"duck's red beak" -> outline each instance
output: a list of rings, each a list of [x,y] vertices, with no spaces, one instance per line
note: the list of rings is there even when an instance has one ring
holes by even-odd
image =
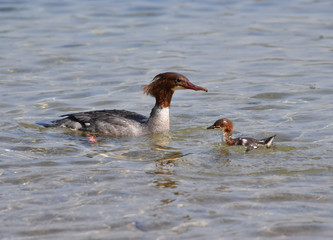
[[[191,83],[192,82],[187,82],[186,86],[183,86],[187,89],[191,89],[197,91],[203,91],[208,92],[208,91],[207,89],[196,85]]]

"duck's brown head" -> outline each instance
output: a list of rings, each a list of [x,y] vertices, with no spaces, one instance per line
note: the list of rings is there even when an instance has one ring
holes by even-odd
[[[151,83],[143,88],[144,93],[152,96],[156,98],[156,104],[157,104],[163,107],[169,107],[174,91],[180,89],[189,89],[197,91],[209,91],[202,87],[193,84],[183,75],[178,73],[170,72],[164,72],[166,73],[161,73],[155,76]]]

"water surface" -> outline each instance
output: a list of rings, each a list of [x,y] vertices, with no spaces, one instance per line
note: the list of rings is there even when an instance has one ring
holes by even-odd
[[[1,44],[0,79],[0,193],[1,239],[177,239],[265,239],[273,237],[277,239],[331,239],[333,222],[332,201],[333,87],[332,2],[304,0],[288,1],[139,1],[23,1],[9,1],[0,3],[0,40]],[[82,134],[60,129],[44,129],[35,123],[71,112],[99,109],[126,109],[148,115],[155,101],[142,93],[141,88],[157,74],[166,71],[177,71],[188,77],[192,82],[207,88],[210,92],[176,91],[171,108],[171,130],[168,134],[116,139],[98,135],[96,143],[92,143]],[[205,129],[222,116],[234,121],[236,135],[262,137],[277,134],[274,147],[245,153],[243,148],[226,146],[221,140],[221,132]]]

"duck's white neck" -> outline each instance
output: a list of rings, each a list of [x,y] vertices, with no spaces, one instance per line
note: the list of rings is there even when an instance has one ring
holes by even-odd
[[[155,105],[151,112],[150,116],[147,122],[147,126],[148,126],[150,132],[155,133],[159,133],[168,131],[170,127],[169,114],[169,107],[164,107],[157,105]]]

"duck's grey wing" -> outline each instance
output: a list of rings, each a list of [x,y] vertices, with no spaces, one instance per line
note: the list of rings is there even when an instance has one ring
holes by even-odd
[[[70,128],[74,130],[81,130],[93,132],[99,132],[110,133],[114,128],[119,127],[122,129],[128,127],[129,122],[135,125],[140,124],[148,120],[146,117],[140,114],[134,112],[123,110],[100,110],[98,111],[82,112],[63,115],[60,117],[64,117],[63,119],[55,120],[48,124],[44,124],[45,127],[65,127]]]

